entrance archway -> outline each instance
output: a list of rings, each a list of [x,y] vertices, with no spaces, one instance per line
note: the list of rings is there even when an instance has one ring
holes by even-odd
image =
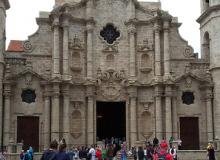
[[[97,136],[99,140],[106,139],[106,138],[110,139],[111,137],[123,139],[126,137],[126,103],[124,102],[97,102],[96,105],[97,131]]]

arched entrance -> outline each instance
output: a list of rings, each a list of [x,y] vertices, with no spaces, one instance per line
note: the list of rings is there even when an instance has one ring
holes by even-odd
[[[112,137],[116,138],[125,139],[126,137],[126,103],[124,102],[103,102],[97,101],[96,104],[96,126],[97,132],[96,130],[97,136],[97,138],[100,140],[108,138],[109,139]]]

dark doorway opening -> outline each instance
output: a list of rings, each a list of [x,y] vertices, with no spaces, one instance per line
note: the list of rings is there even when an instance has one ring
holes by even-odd
[[[17,142],[19,143],[23,142],[23,149],[26,150],[31,146],[35,152],[38,151],[39,151],[39,117],[27,116],[18,116],[17,119]]]
[[[99,140],[106,139],[106,138],[110,139],[111,137],[123,139],[126,137],[126,111],[125,106],[126,108],[126,103],[124,102],[97,102],[96,108],[97,128],[97,136]]]
[[[186,150],[199,150],[199,121],[198,117],[180,117],[180,139],[182,140],[182,144],[181,149]]]

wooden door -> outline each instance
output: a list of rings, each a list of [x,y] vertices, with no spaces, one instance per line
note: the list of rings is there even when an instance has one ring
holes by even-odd
[[[200,148],[199,145],[199,121],[198,117],[180,117],[180,138],[182,141],[182,149],[185,150],[198,150]]]
[[[39,151],[39,117],[27,116],[21,116],[17,117],[17,142],[19,143],[23,141],[24,144],[22,149],[27,150],[31,145],[34,151],[34,152]]]

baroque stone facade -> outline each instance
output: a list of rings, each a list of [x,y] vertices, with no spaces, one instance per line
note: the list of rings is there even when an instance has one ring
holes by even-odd
[[[134,146],[137,142],[156,137],[169,139],[172,135],[175,139],[184,139],[183,144],[190,148],[202,149],[208,141],[220,136],[219,124],[220,118],[219,99],[219,71],[218,62],[219,32],[216,27],[219,23],[219,18],[212,19],[219,10],[220,1],[211,3],[202,10],[202,14],[198,21],[201,25],[201,35],[205,36],[202,40],[202,56],[201,60],[190,45],[180,35],[177,29],[181,26],[176,17],[172,17],[169,13],[162,10],[160,2],[140,2],[136,0],[56,0],[54,9],[49,13],[41,12],[37,22],[39,28],[33,35],[29,36],[27,41],[22,42],[22,51],[10,50],[4,51],[5,14],[4,10],[9,8],[8,0],[0,0],[1,27],[0,25],[1,47],[0,87],[2,91],[0,97],[0,114],[4,120],[0,127],[3,131],[3,143],[6,147],[10,143],[17,143],[20,139],[19,125],[23,126],[21,122],[22,117],[30,118],[37,117],[39,127],[37,131],[38,138],[37,145],[42,149],[48,147],[50,140],[64,137],[69,145],[96,144],[97,130],[97,102],[125,102],[125,137],[130,147]],[[185,144],[187,136],[183,132],[188,117],[195,121],[198,128],[198,146],[192,146]],[[201,0],[203,5],[207,5],[205,0]],[[216,35],[216,39],[210,38]]]

